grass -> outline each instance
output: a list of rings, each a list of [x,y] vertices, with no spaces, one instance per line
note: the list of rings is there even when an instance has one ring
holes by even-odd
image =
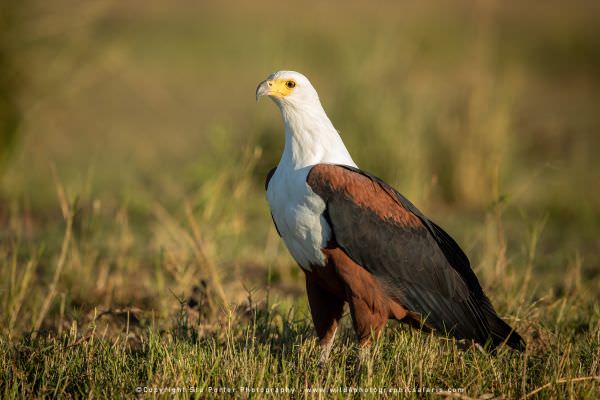
[[[231,397],[277,397],[266,388],[294,390],[293,398],[362,398],[369,389],[368,397],[535,398],[598,398],[600,394],[600,258],[597,251],[600,228],[599,146],[600,60],[598,7],[582,0],[567,9],[559,1],[525,7],[517,2],[394,4],[369,9],[358,2],[284,6],[280,3],[171,5],[150,1],[142,8],[116,2],[63,3],[55,8],[30,0],[6,11],[0,48],[0,83],[9,100],[0,100],[3,131],[0,197],[0,394],[4,397]],[[391,322],[371,353],[369,365],[360,369],[348,315],[327,368],[318,368],[318,352],[299,268],[293,263],[272,226],[263,192],[264,174],[277,162],[282,146],[281,122],[273,105],[253,102],[254,86],[275,68],[304,71],[316,85],[325,107],[359,165],[390,182],[459,241],[498,312],[518,330],[529,344],[526,354],[501,349],[495,356]],[[153,393],[157,389],[186,391]]]

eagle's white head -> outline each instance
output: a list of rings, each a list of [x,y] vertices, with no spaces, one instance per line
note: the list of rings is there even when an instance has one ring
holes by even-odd
[[[293,164],[292,168],[300,168],[321,163],[336,163],[355,166],[337,131],[327,116],[321,104],[318,94],[308,79],[302,74],[292,71],[278,71],[268,76],[264,81],[260,82],[256,90],[256,97],[257,101],[263,96],[269,96],[279,108],[285,125],[286,140],[282,162],[287,162]]]
[[[279,71],[273,73],[258,85],[256,92],[256,98],[258,102],[260,97],[267,95],[280,107],[311,108],[317,106],[322,108],[318,95],[308,79],[303,75],[294,71]]]

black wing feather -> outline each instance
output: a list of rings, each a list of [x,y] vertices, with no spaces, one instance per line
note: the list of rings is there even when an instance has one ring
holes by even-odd
[[[277,168],[278,167],[275,167],[268,171],[266,178],[265,177],[265,182],[264,186],[265,190],[265,192],[268,188],[269,183]]]
[[[264,184],[265,190],[266,191],[267,191],[269,183],[276,170],[276,167],[273,167],[268,173],[265,180],[265,186]],[[272,214],[271,212],[271,214],[272,220],[278,234],[281,238],[281,234],[279,230]]]

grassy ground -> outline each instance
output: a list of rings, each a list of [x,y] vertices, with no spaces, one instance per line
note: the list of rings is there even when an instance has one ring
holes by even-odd
[[[293,397],[358,398],[371,389],[370,397],[431,396],[466,398],[600,398],[600,196],[599,177],[600,31],[598,5],[582,0],[568,7],[557,1],[526,5],[516,2],[387,4],[368,8],[358,2],[284,5],[280,2],[203,4],[144,2],[144,6],[103,1],[50,3],[28,0],[3,9],[0,48],[1,123],[0,194],[0,394],[4,397],[230,397],[279,397],[264,390],[294,390]],[[328,367],[317,367],[317,348],[305,298],[302,273],[288,255],[271,224],[263,192],[264,174],[278,161],[283,139],[281,122],[274,105],[254,102],[255,84],[276,69],[296,69],[309,75],[358,165],[389,181],[460,242],[497,310],[529,342],[526,354],[502,350],[494,356],[391,323],[372,353],[369,365],[358,368],[348,315]]]

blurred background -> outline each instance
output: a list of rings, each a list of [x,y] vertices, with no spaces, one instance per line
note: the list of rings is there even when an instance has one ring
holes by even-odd
[[[499,300],[501,310],[545,295],[556,296],[583,289],[600,291],[600,185],[600,3],[586,0],[530,2],[508,1],[409,2],[313,1],[309,2],[65,1],[26,0],[4,4],[0,10],[0,247],[2,299],[6,329],[62,329],[65,320],[80,320],[97,307],[152,310],[167,322],[178,304],[174,297],[218,298],[234,303],[268,287],[282,302],[304,301],[302,276],[272,228],[263,188],[265,173],[277,164],[283,145],[283,127],[277,108],[268,101],[255,102],[255,86],[274,70],[294,69],[308,76],[358,165],[389,182],[453,235],[469,254],[474,268],[492,294],[527,288],[525,298]]]

